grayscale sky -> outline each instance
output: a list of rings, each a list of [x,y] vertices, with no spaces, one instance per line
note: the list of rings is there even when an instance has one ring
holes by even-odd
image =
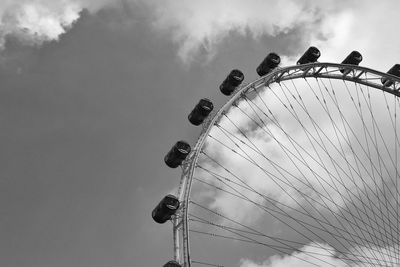
[[[204,97],[212,99],[217,107],[227,99],[219,93],[218,85],[231,69],[238,68],[244,72],[246,82],[256,79],[255,68],[267,53],[274,51],[282,56],[284,64],[291,64],[310,44],[319,47],[322,53],[320,61],[340,62],[351,50],[359,50],[365,56],[362,65],[384,71],[400,61],[400,40],[397,36],[399,1],[362,1],[260,0],[242,1],[216,0],[212,1],[156,0],[62,0],[0,0],[0,119],[2,127],[0,133],[0,265],[10,267],[110,267],[161,266],[172,257],[172,238],[170,224],[156,225],[150,215],[152,209],[163,196],[176,188],[180,177],[180,170],[170,170],[163,162],[164,155],[177,140],[185,139],[193,145],[200,131],[187,122],[187,115],[198,100]]]

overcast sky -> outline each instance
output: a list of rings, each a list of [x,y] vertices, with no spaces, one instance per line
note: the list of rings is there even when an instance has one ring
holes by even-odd
[[[340,62],[351,50],[359,50],[364,56],[363,65],[385,71],[400,60],[400,40],[397,36],[400,1],[381,1],[378,6],[375,1],[330,1],[285,0],[219,1],[95,0],[0,0],[0,120],[2,124],[0,135],[0,265],[12,267],[55,267],[161,266],[172,257],[171,227],[167,224],[161,226],[153,223],[150,214],[152,209],[163,196],[176,188],[181,172],[166,167],[162,159],[173,143],[183,138],[193,144],[200,130],[189,124],[186,118],[194,104],[202,97],[209,97],[218,107],[226,98],[218,93],[218,85],[231,69],[238,68],[244,72],[246,82],[256,79],[255,68],[268,52],[274,51],[282,56],[284,63],[290,64],[310,45],[317,45],[322,53],[320,61]]]

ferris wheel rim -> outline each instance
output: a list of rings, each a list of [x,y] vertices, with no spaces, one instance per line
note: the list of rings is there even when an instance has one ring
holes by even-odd
[[[188,211],[194,171],[200,154],[209,133],[213,127],[228,110],[249,91],[258,89],[258,88],[283,81],[305,78],[337,79],[365,85],[394,95],[400,98],[400,77],[391,74],[385,73],[369,68],[356,65],[352,65],[324,62],[315,62],[306,64],[296,65],[280,68],[274,70],[268,74],[257,79],[237,89],[227,101],[214,113],[204,122],[203,127],[194,147],[189,155],[182,165],[182,173],[178,190],[178,198],[182,206],[180,212],[180,216],[176,216],[173,221],[174,258],[177,262],[181,262],[184,267],[191,267],[188,219]],[[389,87],[378,83],[372,82],[361,77],[370,74],[377,76],[377,80],[389,79],[392,83]],[[329,68],[333,68],[332,73],[321,71]],[[181,237],[182,244],[179,243]]]

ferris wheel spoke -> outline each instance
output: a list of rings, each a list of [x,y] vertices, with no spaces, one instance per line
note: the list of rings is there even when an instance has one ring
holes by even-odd
[[[193,220],[198,222],[215,226],[227,231],[235,235],[242,237],[240,238],[212,233],[193,230],[191,231],[199,234],[208,235],[214,237],[224,238],[226,239],[238,241],[255,244],[256,245],[260,245],[268,247],[285,254],[292,252],[298,252],[302,254],[303,250],[293,247],[290,245],[285,244],[285,246],[274,245],[270,243],[265,243],[241,234],[237,233],[243,231],[241,230],[230,227],[215,224],[204,220]],[[315,259],[331,266],[336,266],[322,259],[320,257],[326,257],[328,258],[332,255],[329,255],[311,251],[306,252],[306,254]],[[320,266],[312,262],[296,257],[297,258],[313,265]],[[366,259],[372,259],[376,262],[376,258],[372,258],[367,256]],[[315,248],[321,248],[317,246],[310,245]],[[366,263],[371,263],[371,261],[366,261],[362,261]],[[333,250],[329,250],[328,249],[329,253],[333,253]],[[355,257],[355,254],[351,255]]]
[[[378,132],[382,142],[383,143],[387,153],[394,168],[395,172],[397,172],[397,167],[394,162],[385,140],[375,118],[373,110],[373,106],[371,101],[369,89],[368,92],[368,100],[364,93],[364,90],[360,90],[367,107],[368,107],[370,113],[370,117],[373,125],[373,132],[375,141],[375,145],[376,151],[379,156],[379,160],[382,160],[382,164],[384,165],[387,172],[389,174],[388,168],[386,167],[385,163],[380,155],[376,132]],[[394,221],[393,223],[393,227],[390,228],[390,232],[391,242],[394,244],[398,243],[398,239],[396,237],[393,233],[393,229],[399,229],[397,226],[397,218],[395,218],[396,226]],[[386,95],[384,95],[385,100],[392,127],[394,127],[393,121],[389,107],[387,102]],[[392,179],[390,179],[394,187],[396,183],[394,180],[392,175],[387,175]],[[398,255],[394,254],[394,258],[398,259]],[[395,143],[395,147],[397,146],[396,141],[396,136],[394,139]],[[393,191],[390,189],[391,185],[388,189],[389,191]],[[398,208],[396,206],[396,215]],[[396,134],[395,128],[393,132]],[[398,197],[396,194],[396,200]]]
[[[347,86],[346,87],[347,91],[351,97],[354,106],[357,113],[362,121],[365,139],[368,140],[367,135],[369,136],[371,140],[373,140],[370,133],[365,125],[364,119],[362,115],[357,107],[357,105],[354,100],[354,99],[351,95]],[[376,172],[380,177],[382,181],[384,181],[384,179],[380,172],[374,163],[373,163],[370,155],[368,142],[366,140],[367,150],[367,151],[363,148],[364,153],[369,157],[371,166],[372,177],[374,177],[374,173]],[[383,182],[383,186],[387,188],[388,188],[387,183]],[[383,190],[378,186],[378,184],[376,189],[381,190]],[[380,195],[381,194],[385,196],[384,192],[380,191]],[[353,135],[355,135],[353,130],[350,128],[351,132],[352,130]],[[357,141],[359,142],[360,146],[362,145],[358,139]],[[378,159],[380,156],[380,154],[378,154]],[[394,197],[393,195],[390,196]],[[389,192],[391,192],[390,189]]]
[[[350,173],[354,172],[362,183],[363,187],[361,190],[357,185],[356,188],[360,192],[362,192],[368,199],[370,206],[372,202],[368,193],[370,191],[373,195],[379,199],[379,193],[375,193],[375,191],[371,189],[370,185],[366,181],[365,183],[363,177],[359,174],[361,174],[360,164],[362,164],[362,161],[356,155],[355,149],[352,145],[350,141],[351,140],[348,132],[347,128],[351,129],[341,110],[338,99],[337,99],[335,91],[332,84],[332,82],[329,78],[330,89],[331,87],[331,94],[323,81],[320,81],[326,89],[331,100],[332,100],[338,111],[341,123],[344,131],[344,135],[339,131],[338,131],[341,135],[350,149],[352,153],[351,154],[353,158],[354,162],[356,166],[356,170],[350,163],[347,166],[351,168]],[[355,179],[350,179],[355,184],[356,184]],[[346,164],[350,161],[346,159]],[[368,170],[366,172],[369,176]],[[354,137],[357,138],[357,136]]]
[[[308,181],[306,177],[304,178],[307,182]],[[316,190],[314,188],[311,189]],[[321,186],[323,187],[322,183]],[[325,189],[324,189],[325,191],[327,190]],[[329,194],[330,193],[326,192],[327,193]],[[309,182],[309,184],[310,184],[310,183]],[[337,189],[337,188],[336,187],[336,189]]]
[[[288,254],[292,252],[304,253],[304,251],[300,249],[291,249],[290,246],[282,246],[276,245],[269,243],[265,243],[255,240],[250,239],[252,238],[247,237],[241,238],[219,234],[212,232],[207,232],[194,230],[190,230],[190,232],[198,234],[205,235],[209,236],[213,238],[220,238],[254,244],[255,245],[260,245],[268,247],[285,254]],[[387,266],[387,264],[392,264],[396,263],[390,260],[382,262],[378,258],[374,257],[366,256],[365,259],[361,259],[361,263],[368,263],[366,264],[376,263],[375,266]],[[316,256],[320,260],[320,256],[328,258],[332,255],[315,252],[309,251],[305,253],[308,255],[312,255]],[[229,227],[221,225],[217,226],[225,230],[229,229],[233,229],[234,231],[228,231],[234,234],[238,234],[235,231],[242,232],[244,230],[236,229]],[[189,220],[209,225],[216,225],[213,223],[201,220],[191,219]],[[312,244],[308,245],[319,250],[320,246],[316,246]],[[332,249],[331,250],[327,249],[331,253],[335,253],[336,251]],[[355,262],[354,260],[349,260],[356,263],[360,263],[360,261]],[[294,241],[286,240],[289,243]],[[306,261],[306,262],[314,264],[312,262]],[[300,260],[301,258],[296,257]],[[384,257],[381,258],[384,259]]]
[[[326,205],[326,201],[324,204],[322,204],[313,198],[311,198],[311,200],[318,204],[322,207],[327,209],[329,207]],[[215,174],[208,170],[207,170],[201,166],[199,166],[200,168],[205,170],[214,176],[215,176]],[[339,216],[346,220],[347,220],[346,216],[342,215],[337,215]],[[255,192],[259,195],[265,197],[265,195],[263,195],[258,192]],[[282,206],[289,207],[289,206],[282,204]],[[228,180],[230,179],[226,178],[224,179],[230,181]],[[357,219],[361,221],[361,219],[357,218]],[[219,180],[219,179],[217,176],[216,178]],[[334,202],[331,204],[335,204]],[[247,188],[247,187],[248,186],[244,187]]]
[[[317,134],[320,141],[323,147],[323,151],[327,154],[329,154],[328,150],[324,144],[323,146],[323,141],[321,136],[319,132],[315,126],[316,123],[307,110],[307,108],[305,104],[299,96],[300,101],[300,102],[296,100],[302,107],[305,112],[310,119],[313,125],[314,129]],[[350,203],[353,203],[352,197],[349,193],[349,189],[345,185],[342,177],[336,166],[337,166],[336,162],[333,161],[332,157],[329,157],[330,161],[332,164],[336,173],[336,177],[335,180],[339,182],[343,187],[348,194],[348,195],[350,199]],[[327,172],[329,176],[332,183],[337,191],[339,191],[339,190],[335,182],[331,173]],[[316,149],[315,146],[312,146],[317,156],[319,161],[323,162],[323,161],[320,155]],[[331,115],[328,110],[324,107],[323,107],[329,118],[331,119]],[[314,96],[316,96],[317,100],[321,103],[322,107],[323,105],[321,101],[314,91],[313,92]],[[295,89],[298,94],[299,95],[298,90],[292,80],[292,83]],[[343,149],[339,140],[339,145],[341,150]],[[326,102],[323,96],[322,97],[322,98],[325,104]],[[327,170],[327,168],[324,164],[324,169]],[[309,142],[312,143],[311,139],[309,139]],[[285,86],[288,91],[290,89]],[[348,208],[346,203],[345,201],[346,208]],[[336,130],[334,127],[335,132],[336,134]],[[341,194],[342,199],[343,201],[343,197]],[[306,83],[310,86],[308,82]],[[296,99],[294,96],[292,98]]]
[[[381,178],[382,183],[384,186],[383,190],[389,190],[392,195],[390,188],[386,183],[383,178],[382,168],[382,164],[386,171],[386,172],[391,179],[389,180],[392,180],[392,178],[384,160],[383,160],[380,152],[378,147],[376,134],[377,128],[378,130],[380,129],[375,127],[376,123],[372,123],[373,133],[373,138],[366,125],[366,124],[360,102],[359,95],[358,90],[357,93],[358,108],[356,107],[356,103],[354,103],[355,106],[359,115],[364,126],[365,132],[364,131],[365,138],[367,141],[367,133],[376,151],[377,159],[378,157],[378,161],[379,173],[377,170],[377,172]],[[369,155],[372,162],[372,156],[370,151],[369,150],[368,142],[366,141]],[[385,141],[383,143],[387,151],[388,151],[387,146]],[[392,161],[390,154],[389,152],[389,157]],[[374,118],[372,117],[373,122],[374,122]],[[366,102],[368,108],[368,102]],[[387,204],[387,199],[385,199],[385,200]],[[386,194],[383,195],[386,197]]]
[[[295,98],[294,95],[293,98]],[[291,107],[293,106],[291,105],[290,105]]]
[[[276,206],[280,211],[277,211],[257,202],[249,200],[247,196],[231,186],[224,181],[233,181],[225,177],[222,177],[213,173],[212,174],[215,178],[233,191],[235,191],[235,193],[227,191],[220,186],[216,186],[214,185],[196,178],[194,179],[209,186],[213,187],[218,190],[222,191],[226,193],[242,199],[247,200],[252,203],[263,208],[264,209],[268,209],[269,212],[275,212],[280,215],[287,216],[295,221],[298,221],[294,215],[288,215],[284,209],[295,211],[301,215],[305,215],[309,217],[311,216],[307,213],[303,212],[278,201],[272,199],[258,192],[253,189],[247,187],[241,186],[242,187],[253,192],[262,197],[272,205]],[[342,231],[346,230],[339,228],[328,221],[325,221],[313,216],[311,218],[320,222],[325,225],[329,226],[333,228]],[[347,233],[352,237],[354,236],[359,237],[353,234]],[[354,242],[360,245],[360,243],[354,241],[354,239],[350,242]],[[363,241],[370,242],[366,239],[362,240],[361,238],[361,242]],[[316,229],[320,230],[322,229],[317,227]],[[279,206],[283,207],[284,208],[279,208]],[[306,222],[300,221],[306,224]],[[343,236],[340,237],[345,239]],[[275,204],[280,204],[278,206]],[[333,234],[334,236],[338,235]],[[233,183],[236,184],[238,183]]]
[[[329,137],[325,135],[324,131],[316,124],[315,123],[316,126],[326,138],[326,141],[331,144],[333,148],[339,152],[337,148],[332,142]],[[362,148],[367,156],[369,154],[363,149],[362,145],[358,139],[358,137],[357,136],[349,125],[349,124],[344,117],[343,117],[350,130],[351,130],[358,143],[360,144],[361,148],[361,150]],[[366,173],[368,174],[369,172],[368,170],[362,162],[362,161],[357,155],[354,151],[354,149],[352,149],[354,155],[363,167]],[[348,178],[350,178],[346,172],[341,168],[340,164],[335,165],[338,167],[339,167]],[[361,176],[360,172],[356,172],[360,179],[360,180],[364,182],[363,179],[365,179]],[[381,191],[382,193],[382,189],[377,185],[375,180],[373,180],[377,188],[376,189]],[[320,146],[321,146],[316,138],[313,138],[314,141]],[[379,193],[375,193],[375,194],[378,198],[379,199],[377,200],[382,202],[379,197]],[[367,183],[367,187],[371,188],[370,187]],[[345,140],[347,139],[343,139],[347,142],[349,142]],[[349,145],[350,146],[351,146],[350,142]],[[339,112],[341,112],[340,109]],[[372,192],[374,191],[372,190],[371,190]],[[365,194],[365,192],[362,193]]]
[[[249,228],[249,227],[238,222],[219,213],[213,211],[197,203],[193,203],[196,205],[210,212],[230,221],[238,224],[245,228]],[[279,239],[271,238],[273,239],[279,243],[285,245],[292,250],[296,251],[297,250],[294,246],[285,244],[282,240],[277,240]],[[311,241],[311,239],[304,235],[300,232],[293,228],[293,230],[297,231],[297,232],[305,237]],[[282,253],[284,253],[285,252],[280,250],[275,247],[272,248]],[[331,254],[332,257],[334,254],[333,252],[329,251]],[[310,230],[307,228],[310,232],[316,234],[311,230]],[[278,220],[282,220],[281,219],[275,216]],[[314,256],[311,257],[318,259],[316,260],[320,260]],[[265,237],[269,237],[268,236],[261,234]],[[267,243],[268,244],[267,246],[271,244]],[[320,244],[319,247],[321,247]],[[244,237],[243,235],[242,237]]]
[[[392,116],[392,111],[390,110],[388,101],[386,95],[383,95],[385,100],[386,106],[390,119],[391,124],[393,128],[394,138],[394,147],[395,151],[394,156],[397,157],[397,149],[400,145],[399,140],[399,138],[397,134],[397,118],[396,105],[393,105],[395,110],[394,109],[394,113]],[[395,171],[395,175],[394,180],[392,176],[391,177],[392,185],[396,187],[397,176],[399,169],[398,171],[397,164],[397,158],[393,159],[382,133],[375,120],[374,119],[375,124],[378,128],[377,129],[383,143],[384,143],[386,151],[390,159]],[[371,116],[373,116],[373,113],[371,109]]]
[[[333,94],[331,96],[335,104],[338,108],[345,133],[347,137],[348,138],[344,140],[350,140],[349,135],[347,131],[347,126],[346,128],[345,124],[348,125],[349,130],[352,132],[353,136],[356,136],[354,132],[340,110],[339,103],[334,92],[333,86],[332,85],[330,80],[330,82]],[[380,194],[381,196],[382,192],[375,179],[371,179],[374,183],[376,191],[374,192],[371,188],[369,184],[365,182],[363,182],[364,189],[365,190],[361,192],[367,192],[366,187],[373,193],[376,198],[380,201],[379,204],[383,202],[380,199]],[[355,173],[361,173],[359,165],[359,163],[362,165],[367,174],[369,174],[368,170],[366,168],[363,164],[361,160],[359,160],[358,156],[356,160],[356,153],[355,153],[353,148],[351,146],[351,148],[353,152],[352,154],[354,158],[358,172]],[[367,193],[367,197],[370,202],[370,199]],[[376,177],[373,175],[368,175],[371,177]],[[362,146],[359,141],[360,140],[356,140],[360,143],[361,148]],[[364,179],[361,179],[361,181],[364,181]],[[365,150],[364,151],[366,154]]]
[[[224,267],[226,266],[214,264],[201,261],[191,260],[191,263],[193,263],[204,266],[220,267]]]
[[[386,226],[384,224],[385,228],[385,234],[386,232],[385,236],[387,236],[386,230]],[[391,238],[392,240],[392,245],[394,243],[393,238]],[[392,227],[390,227],[390,231],[392,232]],[[326,90],[327,92],[329,91],[327,90]],[[310,87],[312,90],[311,86]],[[325,99],[324,102],[325,104]],[[369,199],[369,197],[367,198]],[[390,236],[392,236],[391,234]],[[320,102],[321,102],[321,101],[320,100]],[[369,200],[369,201],[370,201],[371,200]],[[386,201],[386,203],[387,203],[387,202]],[[386,204],[386,206],[387,206],[387,205]],[[375,215],[374,214],[374,216],[375,216]]]
[[[318,101],[324,109],[328,115],[330,121],[335,134],[335,136],[340,148],[341,155],[345,158],[345,154],[342,143],[338,135],[338,131],[328,105],[323,92],[327,92],[329,95],[329,91],[325,85],[324,84],[324,89],[322,89],[321,85],[317,80],[318,87],[321,97],[322,101],[320,100]],[[350,176],[349,178],[355,185],[355,179],[352,173],[349,161],[346,159],[345,161],[347,164]],[[379,233],[381,237],[381,241],[385,236],[387,240],[387,235],[386,230],[384,235],[381,231],[382,230],[378,230]],[[356,186],[357,195],[361,198],[360,187]],[[377,219],[374,212],[374,217],[375,225],[376,223],[378,229],[380,229],[379,225],[377,223]],[[368,201],[369,203],[370,208],[371,206],[371,201],[368,195],[367,196]],[[372,224],[370,216],[367,216],[368,220],[370,224]],[[364,211],[367,212],[365,208],[366,204],[364,203],[363,202]],[[361,216],[358,209],[357,208],[357,213]],[[312,90],[312,88],[308,83],[310,90]],[[351,194],[348,194],[350,199],[351,198]],[[381,242],[381,246],[382,245],[386,243],[384,241],[383,244]],[[368,231],[368,233],[371,238],[371,235]],[[349,140],[348,137],[347,140]],[[340,181],[343,182],[343,180]],[[347,193],[349,193],[348,190]],[[385,228],[385,223],[384,226]]]
[[[351,251],[346,251],[348,250],[343,251],[342,252],[340,248],[335,247],[334,250],[342,254],[346,254],[348,255],[344,258],[353,262],[356,258],[358,263],[360,260],[364,262],[363,259],[367,259],[367,261],[364,261],[374,265],[378,265],[379,267],[379,263],[381,263],[380,259],[384,259],[386,257],[390,258],[388,254],[387,254],[381,258],[374,256],[363,255],[362,253],[358,254],[355,253]],[[279,243],[287,246],[287,244],[282,242],[287,240],[283,239],[278,239],[274,237],[268,236],[248,226],[242,224],[242,223],[238,222],[233,219],[212,210],[208,209],[208,208],[197,203],[192,203],[197,206],[202,207],[201,208],[219,216],[229,221],[239,225],[246,229],[250,229],[252,231],[258,232],[260,235],[276,241]],[[218,226],[218,224],[210,222],[213,226]],[[318,245],[313,247],[317,247],[321,248],[321,244],[316,244]],[[293,249],[293,245],[289,245],[290,248]],[[332,254],[333,250],[328,251]],[[350,256],[354,257],[354,259],[350,258]],[[314,227],[315,229],[315,226],[311,226]],[[361,257],[363,258],[358,258]]]
[[[396,186],[395,184],[396,192],[396,216],[397,214],[396,220],[396,224],[398,230],[399,228],[399,197],[398,180],[399,176],[398,167],[398,162],[397,164],[398,158],[398,152],[399,142],[397,132],[397,109],[396,100],[398,103],[398,99],[395,97],[393,98],[394,102],[394,124],[395,142],[394,146],[395,148],[395,157],[396,167],[395,165],[396,173]],[[397,262],[395,263],[399,264],[400,262],[400,250],[399,248],[396,252],[397,256]],[[397,238],[397,243],[400,243],[400,236],[398,232],[396,236]]]
[[[377,151],[378,159],[379,171],[375,169],[378,175],[381,179],[381,182],[383,186],[382,191],[383,189],[383,196],[385,201],[382,206],[386,208],[387,213],[388,217],[393,212],[389,211],[389,206],[394,210],[395,210],[390,202],[388,202],[386,191],[388,187],[384,179],[382,174],[381,157],[378,149],[376,144],[374,144],[374,140],[368,130],[366,126],[362,111],[360,102],[360,98],[357,90],[357,104],[352,96],[351,98],[354,106],[357,112],[361,120],[363,125],[364,135],[367,146],[368,157],[370,161],[371,165],[371,169],[373,176],[372,176],[375,180],[372,158],[370,150],[368,143],[367,132]],[[385,236],[390,236],[392,240],[392,243],[394,243],[393,239],[392,228],[392,221],[393,220],[389,219],[390,224],[389,227],[391,234]],[[382,216],[384,208],[379,209],[379,210]],[[384,224],[384,230],[387,234],[388,230]],[[346,85],[347,92],[350,94],[348,87]],[[390,189],[389,192],[393,195]],[[375,188],[378,189],[378,186]],[[387,170],[386,165],[385,168]]]
[[[300,242],[272,236],[264,234],[258,230],[254,229],[249,226],[245,226],[244,224],[242,228],[237,228],[230,226],[222,224],[209,221],[192,214],[189,214],[191,217],[190,221],[192,221],[217,227],[223,229],[228,229],[236,231],[241,233],[248,234],[251,236],[262,237],[275,242],[285,242],[281,244],[292,244],[289,246],[285,246],[288,248],[292,249],[299,246],[303,246],[305,244],[302,242]],[[319,248],[321,247],[313,244],[310,244],[310,246],[315,248]],[[336,249],[332,248],[326,250],[334,252],[335,250]],[[251,231],[245,230],[243,230],[244,226],[247,229],[251,229]],[[236,223],[238,222],[236,221],[232,220]],[[192,219],[195,218],[197,219]]]
[[[318,143],[316,139],[314,137],[314,141]],[[339,164],[338,166],[340,168],[341,168]],[[304,130],[306,131],[308,130],[306,129]],[[295,116],[294,114],[293,116]],[[302,128],[304,129],[304,127]],[[301,122],[300,123],[301,125]],[[328,138],[328,140],[329,140],[329,139]],[[306,153],[307,153],[307,152],[306,151]],[[317,160],[317,162],[318,162],[318,161]],[[361,176],[360,177],[361,179]]]
[[[324,109],[327,113],[333,129],[335,134],[336,139],[339,145],[341,154],[345,160],[345,154],[343,146],[338,135],[338,131],[336,126],[335,125],[334,120],[329,109],[328,105],[326,104],[326,100],[324,95],[323,94],[324,89],[329,95],[329,91],[325,85],[323,90],[320,84],[317,79],[318,88],[320,92],[323,103]],[[349,172],[350,176],[349,179],[353,182],[351,183],[356,184],[354,176],[353,176],[349,161],[346,159],[345,161],[348,167]],[[360,187],[356,186],[357,194],[360,199],[361,199]],[[371,208],[371,201],[368,195],[367,194],[367,198]],[[367,212],[365,208],[365,203],[362,205],[366,214]],[[371,220],[369,216],[368,215],[368,220],[371,225]],[[360,217],[362,217],[361,216],[358,209],[357,208],[357,212]],[[375,218],[375,224],[379,227],[377,224],[376,215]],[[379,229],[379,232],[381,236],[382,239],[383,237],[381,232]],[[348,194],[350,199],[351,198],[351,194]],[[321,105],[322,105],[322,101],[319,101]],[[349,140],[348,137],[347,135],[347,140]],[[340,181],[343,182],[343,180]],[[347,193],[349,193],[348,190]]]
[[[326,106],[326,101],[321,89],[321,88],[318,82],[318,87],[320,90],[321,95],[319,98],[317,95],[314,90],[313,90],[311,85],[307,82],[309,88],[317,99],[320,104],[328,115],[331,122],[333,126],[336,136],[337,137],[337,133],[334,121],[333,122],[332,117],[328,109],[329,109],[327,105]],[[339,145],[342,152],[341,155],[344,155],[341,143],[339,138],[337,138]],[[385,233],[384,235],[388,240],[388,236],[390,236],[386,231],[386,226],[384,229]],[[354,183],[354,181],[353,177],[348,177],[353,181]],[[322,144],[323,144],[323,140],[321,139],[320,139]],[[359,194],[359,190],[357,186],[358,195]],[[341,180],[341,184],[343,182],[342,178]],[[335,167],[336,171],[338,170]],[[381,235],[383,234],[379,231],[381,234]],[[386,242],[384,243],[388,243],[390,242]],[[349,197],[351,198],[350,194]],[[326,90],[327,92],[329,91],[327,90]],[[304,105],[303,105],[304,107],[306,106]],[[324,150],[327,151],[327,149]]]
[[[327,230],[326,227],[324,230],[328,232],[330,234],[335,238],[337,239],[338,236],[343,239],[347,241],[348,242],[349,242],[348,239],[344,238],[343,235],[332,234],[332,232]],[[303,227],[305,223],[307,226],[307,223],[303,221],[299,221],[303,223]],[[354,238],[352,242],[356,242],[355,243],[359,244],[359,242],[354,241]],[[337,229],[337,227],[333,226],[336,231]],[[319,221],[314,217],[312,217],[313,219]],[[321,229],[319,226],[317,229],[321,230]],[[353,238],[353,234],[352,236],[349,232],[348,235],[349,233],[352,238]],[[342,246],[345,247],[347,246],[343,245],[343,244],[342,242]],[[238,179],[242,181],[242,179],[238,178]],[[339,230],[343,231],[345,230],[341,229]],[[300,220],[296,219],[294,219],[298,221],[297,222]],[[331,223],[330,226],[332,226]],[[308,225],[310,226],[309,223]],[[340,242],[339,239],[338,241]]]

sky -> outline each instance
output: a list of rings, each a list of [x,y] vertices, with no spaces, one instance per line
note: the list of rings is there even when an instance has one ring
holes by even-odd
[[[308,46],[315,45],[323,52],[320,61],[339,62],[352,50],[359,50],[365,56],[362,65],[383,71],[400,61],[400,39],[396,36],[398,1],[381,1],[378,6],[372,1],[296,1],[292,0],[272,1],[253,0],[249,1],[191,1],[123,0],[119,1],[73,0],[52,1],[48,0],[21,1],[1,0],[0,5],[0,120],[3,126],[0,136],[2,150],[0,164],[0,264],[9,267],[92,266],[161,266],[172,257],[172,243],[171,226],[154,224],[150,215],[152,209],[164,195],[174,190],[179,182],[180,171],[167,168],[163,162],[164,155],[177,140],[186,140],[193,144],[201,130],[187,123],[187,115],[200,98],[209,97],[218,108],[227,99],[219,93],[218,85],[232,68],[243,70],[247,83],[257,78],[255,68],[267,53],[274,51],[282,56],[283,65],[293,64]]]

